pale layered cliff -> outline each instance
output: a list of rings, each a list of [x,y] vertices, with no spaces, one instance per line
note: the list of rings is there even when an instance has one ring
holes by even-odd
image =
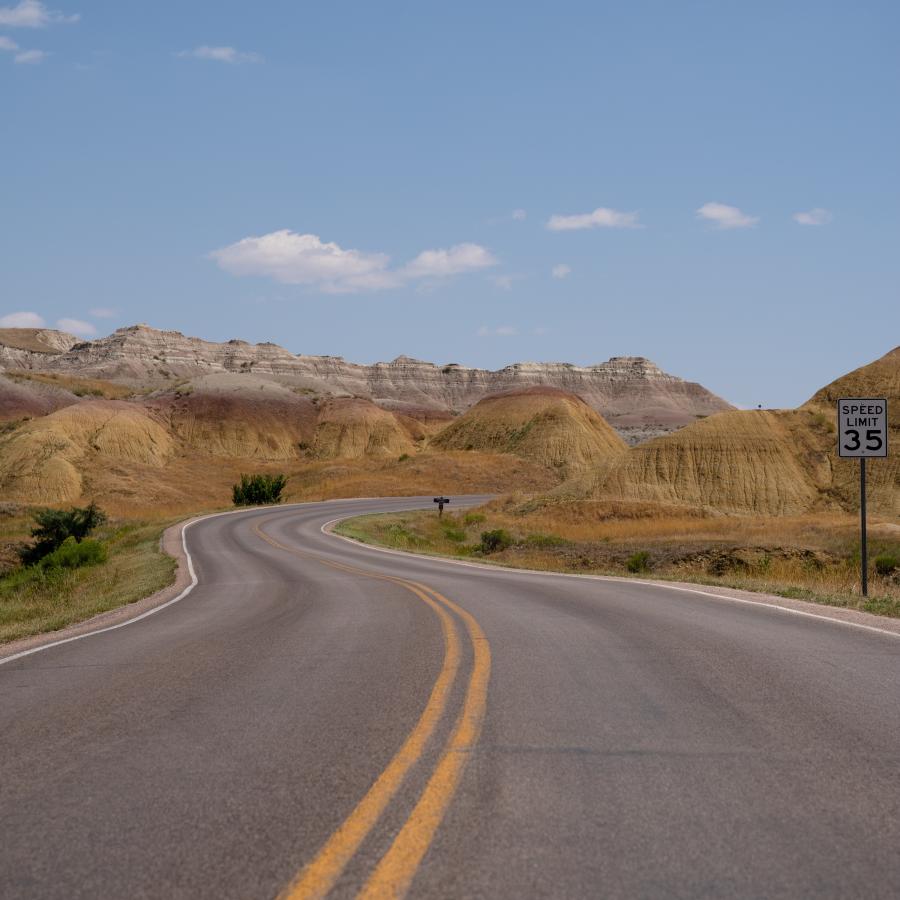
[[[675,429],[705,415],[731,408],[729,404],[700,385],[666,373],[642,357],[616,357],[593,366],[577,366],[566,363],[518,363],[493,371],[450,364],[441,366],[403,356],[392,361],[359,366],[340,357],[296,355],[273,343],[251,344],[238,340],[216,343],[140,325],[121,329],[99,340],[72,343],[59,353],[22,351],[0,337],[0,366],[10,369],[32,369],[107,379],[140,388],[151,386],[161,388],[175,381],[220,373],[251,374],[324,396],[366,398],[383,407],[403,411],[419,409],[461,413],[489,394],[544,385],[575,393],[625,435],[638,439]],[[64,336],[57,341],[63,347],[72,336]]]

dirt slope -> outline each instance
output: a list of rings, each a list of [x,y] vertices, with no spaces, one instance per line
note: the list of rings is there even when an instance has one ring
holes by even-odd
[[[94,463],[104,466],[136,464],[158,468],[162,468],[173,453],[173,441],[167,431],[140,407],[121,401],[92,401],[73,405],[27,423],[0,440],[0,497],[28,503],[52,503],[73,501],[82,495],[84,470]]]
[[[578,396],[550,388],[531,388],[523,390],[502,393],[483,399],[432,439],[431,446],[438,449],[509,453],[529,459],[569,476],[605,464],[625,451],[626,445],[611,427]]]
[[[606,469],[569,482],[553,492],[554,499],[574,501],[583,499],[658,503],[666,507],[686,506],[718,513],[782,515],[829,509],[855,509],[858,505],[858,463],[837,458],[835,400],[840,396],[886,396],[889,400],[892,446],[890,459],[870,461],[868,498],[871,512],[892,516],[900,515],[900,455],[897,451],[900,402],[900,351],[895,350],[876,361],[851,372],[821,390],[799,410],[765,411],[736,411],[720,413],[632,449]]]
[[[330,400],[320,408],[312,446],[313,455],[318,458],[333,458],[358,459],[365,457],[398,457],[403,454],[413,454],[416,450],[415,438],[394,413],[384,410],[367,400],[355,398]]]

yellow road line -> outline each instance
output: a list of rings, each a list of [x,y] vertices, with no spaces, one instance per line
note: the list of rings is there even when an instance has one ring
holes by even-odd
[[[456,791],[469,756],[479,737],[485,714],[491,663],[490,648],[484,633],[472,615],[433,589],[433,594],[461,617],[465,621],[474,652],[473,669],[463,707],[453,732],[438,764],[410,816],[358,896],[358,900],[381,900],[385,898],[402,898],[407,892]]]
[[[332,835],[315,857],[280,895],[281,900],[307,900],[326,896],[351,858],[372,829],[388,804],[397,792],[410,769],[420,758],[443,713],[459,668],[460,644],[453,620],[446,610],[429,596],[427,587],[395,577],[372,573],[296,550],[280,543],[261,530],[260,525],[253,525],[254,532],[270,545],[300,557],[312,559],[339,570],[397,584],[407,589],[429,605],[440,619],[444,640],[444,661],[423,713],[400,749],[369,790],[344,822]]]

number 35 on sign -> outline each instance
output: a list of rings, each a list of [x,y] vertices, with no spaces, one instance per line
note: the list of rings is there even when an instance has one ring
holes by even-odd
[[[886,399],[858,398],[843,398],[838,400],[838,448],[840,457],[861,458],[887,457],[888,428]]]

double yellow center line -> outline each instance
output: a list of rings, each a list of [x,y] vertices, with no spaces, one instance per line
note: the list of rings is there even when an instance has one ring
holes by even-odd
[[[471,614],[437,591],[416,581],[369,571],[307,553],[281,543],[262,530],[265,521],[253,526],[254,533],[271,546],[299,557],[314,560],[339,571],[400,585],[430,607],[441,623],[445,659],[420,718],[401,747],[351,813],[280,896],[280,900],[309,900],[326,896],[401,787],[408,773],[420,760],[443,715],[460,669],[461,647],[453,614],[463,622],[472,647],[473,662],[461,711],[431,775],[410,814],[358,895],[365,900],[404,897],[455,793],[472,748],[477,742],[485,715],[491,660],[489,645],[480,626]]]

